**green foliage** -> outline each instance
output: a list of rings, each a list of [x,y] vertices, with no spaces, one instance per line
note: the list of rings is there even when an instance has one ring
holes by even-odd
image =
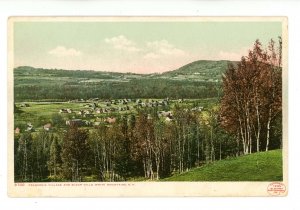
[[[48,171],[47,162],[49,158],[49,153],[50,147],[53,137],[52,135],[45,131],[41,131],[43,132],[40,132],[35,135],[33,135],[34,139],[32,147],[33,153],[33,157],[32,157],[34,161],[32,165],[33,174],[33,178],[36,180],[41,180],[48,175]]]
[[[165,178],[177,173],[184,173],[198,166],[215,163],[216,161],[239,155],[242,150],[237,143],[235,138],[226,132],[220,127],[218,106],[211,106],[200,112],[193,111],[189,104],[177,104],[172,107],[172,121],[165,121],[164,117],[159,116],[157,111],[153,111],[149,108],[139,109],[137,114],[119,116],[116,122],[112,124],[102,124],[93,128],[63,127],[52,132],[46,131],[25,132],[15,136],[15,180],[20,181],[128,181],[143,176],[149,180]],[[274,149],[280,147],[280,141],[277,146],[273,144]],[[279,131],[273,135],[280,135]],[[250,165],[248,170],[253,170]]]
[[[50,182],[63,182],[68,181],[61,175],[51,175],[47,177],[48,178],[43,181]]]
[[[82,181],[82,178],[86,175],[88,175],[88,169],[91,151],[91,149],[88,143],[88,131],[80,129],[75,126],[71,126],[65,135],[62,146],[62,160],[63,174],[68,180],[75,181]]]
[[[134,161],[132,160],[131,153],[131,148],[132,144],[130,140],[130,131],[128,125],[128,121],[127,117],[122,117],[120,121],[120,126],[121,138],[118,138],[117,141],[116,161],[115,168],[116,173],[118,174],[126,180],[134,174]]]
[[[27,132],[26,132],[22,134],[21,133],[18,143],[17,153],[15,155],[15,181],[33,181],[33,178],[29,175],[32,174],[32,166],[34,162],[33,159],[33,155],[32,146],[33,142],[31,133]]]
[[[48,168],[50,172],[50,177],[53,173],[53,178],[57,177],[58,173],[59,175],[61,171],[62,160],[61,157],[61,146],[58,141],[58,139],[57,137],[53,137],[55,138],[53,139],[50,147],[50,151],[48,164]]]
[[[167,77],[169,77],[173,79],[183,79],[188,80],[209,81],[213,81],[220,80],[222,76],[222,72],[223,74],[225,69],[226,70],[229,63],[237,63],[223,60],[219,61],[204,60],[200,60],[188,64],[176,70],[162,73],[162,76]]]
[[[51,117],[51,121],[53,124],[53,126],[60,127],[64,126],[65,125],[65,121],[62,115],[61,114],[53,113]]]
[[[92,176],[87,176],[83,177],[83,180],[81,181],[86,182],[95,182],[99,181],[97,175],[90,175]]]
[[[23,112],[22,111],[20,108],[21,107],[16,106],[15,102],[14,104],[14,112],[15,114]]]
[[[283,177],[282,162],[282,150],[272,150],[274,151],[256,153],[249,155],[242,156],[235,158],[231,158],[219,161],[197,168],[185,173],[179,175],[175,175],[171,177],[164,179],[164,181],[282,181]]]

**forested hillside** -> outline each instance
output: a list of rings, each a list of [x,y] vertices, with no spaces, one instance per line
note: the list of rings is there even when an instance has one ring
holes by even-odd
[[[15,101],[57,100],[65,100],[97,98],[107,99],[130,98],[165,98],[167,97],[176,99],[185,98],[208,98],[215,97],[220,95],[221,76],[225,71],[228,65],[229,61],[197,61],[180,68],[176,70],[160,74],[144,74],[120,73],[92,71],[80,71],[45,69],[38,69],[31,67],[19,67],[14,69],[14,93]]]
[[[219,61],[204,60],[200,60],[188,64],[183,66],[176,70],[165,72],[160,75],[156,77],[163,78],[167,78],[177,80],[183,80],[181,79],[189,80],[202,81],[219,82],[222,80],[222,76],[229,64],[233,64],[235,65],[238,63],[234,61],[227,61],[223,60]]]

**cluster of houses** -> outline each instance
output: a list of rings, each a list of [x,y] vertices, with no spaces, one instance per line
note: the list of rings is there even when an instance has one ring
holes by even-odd
[[[20,103],[20,107],[30,107],[30,105],[26,103],[22,103],[21,105]]]
[[[166,122],[169,122],[173,120],[173,115],[171,111],[160,111],[159,110],[158,115],[161,119],[162,116],[164,118]]]
[[[87,118],[95,117],[95,114],[104,114],[116,112],[121,111],[126,111],[137,108],[142,107],[151,107],[166,106],[171,104],[169,98],[161,100],[148,99],[144,100],[139,99],[135,100],[130,99],[108,100],[103,101],[105,105],[101,108],[98,103],[95,103],[100,99],[96,98],[93,99],[89,99],[89,101],[95,101],[93,102],[84,104],[83,107],[88,109],[83,109],[75,112],[71,109],[65,108],[67,109],[61,109],[58,113],[75,113],[81,117]],[[74,119],[66,121],[66,125],[70,125],[75,124],[79,126],[86,126],[99,125],[104,122],[106,122],[110,124],[115,122],[117,118],[97,118],[95,122],[91,122],[86,120],[78,119]],[[166,122],[170,122],[174,119],[172,111],[160,111],[157,113],[160,118],[163,118]],[[190,110],[202,112],[203,107],[195,107]],[[183,98],[175,101],[183,104]],[[148,119],[153,119],[149,114]],[[123,105],[117,107],[111,105]],[[133,102],[129,105],[129,104],[130,102]]]
[[[183,103],[183,99],[172,101],[168,98],[160,100],[150,99],[129,99],[109,100],[101,101],[101,107],[100,105],[99,98],[92,98],[94,99],[84,100],[83,99],[70,101],[68,102],[79,102],[83,103],[84,108],[78,111],[75,111],[70,108],[63,108],[59,110],[59,114],[76,114],[72,116],[73,119],[66,120],[65,124],[68,126],[74,125],[81,126],[98,126],[102,124],[113,124],[118,120],[114,117],[97,117],[96,113],[97,114],[107,114],[115,112],[127,111],[130,110],[145,107],[162,107],[170,105],[171,102]],[[166,122],[170,122],[174,120],[174,117],[172,111],[158,111],[157,113],[159,118],[163,119]],[[48,123],[44,125],[43,124],[42,129],[49,132],[52,128],[52,123]],[[36,131],[31,123],[27,123],[27,126],[24,131],[28,131],[31,132]],[[191,108],[192,111],[200,112],[203,111],[203,106]],[[22,131],[18,127],[15,129],[15,133],[18,134]],[[24,103],[19,106],[22,107],[29,107],[29,104]],[[81,117],[86,118],[94,118],[90,121],[88,120],[80,119]],[[148,119],[152,119],[152,115],[148,115]]]
[[[30,123],[27,123],[27,125],[25,129],[26,132],[34,132],[35,130],[32,124],[33,123],[28,122]],[[43,128],[45,131],[50,131],[52,128],[52,124],[50,123],[48,123],[44,125]],[[18,127],[16,127],[15,132],[15,134],[19,134],[21,133],[21,129]]]
[[[94,110],[81,110],[76,113],[79,115],[85,117],[93,117],[94,116],[93,111]]]
[[[116,118],[114,117],[109,117],[105,118],[97,118],[97,121],[93,122],[86,120],[78,119],[74,119],[66,120],[66,125],[69,126],[98,126],[103,123],[112,124],[116,122]],[[31,123],[27,123],[27,128],[23,131],[30,132],[34,132],[35,130],[32,124]],[[43,127],[42,125],[43,130],[48,131],[50,131],[52,128],[52,124],[50,123],[46,123]],[[21,129],[18,127],[16,127],[15,132],[15,134],[19,134],[21,133]]]
[[[93,113],[101,114],[102,113],[109,113],[119,111],[125,111],[138,108],[149,107],[162,107],[170,105],[171,100],[170,102],[169,98],[164,99],[160,100],[148,99],[141,100],[143,99],[120,99],[112,100],[108,99],[101,102],[102,103],[103,103],[101,108],[98,102],[99,102],[99,98],[91,98],[93,99],[85,100],[82,99],[78,100],[73,100],[68,102],[84,102],[87,103],[82,106],[88,109],[89,110],[81,110],[76,113],[80,115],[81,116],[85,116],[89,115]],[[59,113],[73,113],[72,109],[64,108],[66,109],[61,109],[60,108]],[[184,99],[180,99],[176,101],[182,104],[183,100]]]
[[[68,109],[70,108],[66,109],[61,109],[60,108],[59,113],[72,113],[73,112],[72,109]]]
[[[124,106],[126,107],[122,107],[114,108],[115,107],[108,108],[104,108],[88,109],[83,109],[76,112],[76,114],[77,114],[82,117],[94,117],[95,114],[101,114],[110,113],[118,111],[127,111],[131,109],[129,106]],[[69,112],[67,113],[71,113],[73,112]]]
[[[133,109],[145,107],[153,107],[166,106],[170,104],[170,102],[168,98],[161,100],[154,100],[152,99],[148,100],[144,100],[144,101],[140,99],[134,100],[130,99],[110,100],[105,100],[104,102],[105,106],[104,107],[100,107],[96,102],[84,104],[83,107],[88,109],[83,109],[76,112],[79,115],[85,117],[93,117],[95,113],[96,114],[110,113],[114,112],[127,111]],[[60,108],[59,113],[73,113],[73,110],[68,108],[64,108],[66,109],[61,109]],[[131,102],[135,103],[136,104],[127,105]],[[120,106],[111,106],[113,105],[122,105]],[[178,101],[182,103],[182,100]]]
[[[160,100],[156,100],[150,99],[151,100],[133,99],[121,99],[111,100],[109,99],[102,101],[107,107],[114,105],[126,105],[132,102],[132,103],[136,103],[137,106],[143,107],[147,107],[164,106],[168,105],[170,101],[169,98],[165,98],[167,99]],[[85,100],[82,99],[78,100],[73,100],[69,101],[70,103],[73,102],[91,102],[83,106],[87,108],[92,108],[94,109],[99,106],[98,105],[97,102],[99,102],[99,98],[91,98],[93,99]],[[179,102],[180,103],[184,100],[180,99]]]
[[[34,131],[33,125],[31,123],[27,123],[27,126],[26,131]]]
[[[103,101],[106,103],[112,104],[116,105],[121,104],[126,104],[131,102],[135,100],[131,99],[122,99],[112,100],[108,99]],[[72,103],[79,103],[96,102],[100,102],[100,99],[98,98],[89,98],[91,99],[83,100],[85,99],[80,99],[70,100],[67,102]],[[103,102],[102,100],[101,102]]]
[[[200,106],[201,107],[195,107],[190,110],[192,111],[199,111],[199,112],[203,111],[204,107]]]
[[[73,125],[80,126],[98,126],[102,123],[105,123],[112,124],[116,122],[116,118],[114,117],[109,117],[105,118],[97,118],[97,121],[93,122],[87,120],[77,119],[71,119],[66,121],[66,125],[71,126],[75,126]]]
[[[136,100],[136,105],[139,107],[161,107],[169,105],[170,103],[170,102],[168,98],[166,99],[160,100],[156,100],[152,99],[143,101],[140,99]]]

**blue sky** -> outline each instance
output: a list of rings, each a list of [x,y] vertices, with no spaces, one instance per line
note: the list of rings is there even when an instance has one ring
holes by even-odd
[[[165,22],[150,22],[152,21],[136,22],[132,21],[112,22],[82,22],[42,21],[36,22],[32,21],[14,22],[14,61],[15,67],[24,65],[36,67],[65,69],[76,70],[90,70],[143,73],[162,72],[176,69],[190,62],[197,60],[239,60],[241,56],[246,54],[256,39],[260,39],[265,47],[271,38],[276,39],[281,36],[282,30],[281,22],[197,22]]]

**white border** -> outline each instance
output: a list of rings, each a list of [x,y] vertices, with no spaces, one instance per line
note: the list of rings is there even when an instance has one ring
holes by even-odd
[[[287,134],[287,115],[288,111],[287,106],[287,77],[288,73],[287,62],[288,37],[287,24],[287,17],[9,17],[8,33],[9,37],[8,44],[9,59],[8,78],[8,124],[9,128],[8,139],[9,143],[8,148],[8,190],[9,196],[16,197],[105,197],[112,196],[121,197],[126,196],[130,197],[134,196],[138,197],[143,196],[271,196],[267,190],[270,185],[275,182],[193,182],[142,182],[120,183],[104,183],[99,186],[99,183],[27,183],[18,184],[14,183],[14,148],[11,140],[14,139],[13,134],[13,77],[14,55],[14,42],[13,38],[14,32],[14,23],[26,21],[24,22],[59,22],[63,21],[70,22],[78,21],[83,22],[92,22],[97,21],[104,22],[108,21],[113,22],[144,22],[153,21],[172,22],[176,21],[185,22],[235,22],[261,22],[276,21],[282,23],[282,33],[283,51],[282,55],[283,69],[283,182],[279,182],[284,185],[285,191],[279,196],[285,196],[288,192],[287,163],[288,152],[287,147],[288,143]]]
[[[297,199],[300,197],[299,191],[300,187],[299,180],[300,176],[299,167],[299,152],[300,145],[298,127],[299,127],[300,111],[299,95],[300,89],[299,83],[300,79],[299,67],[300,31],[299,23],[300,17],[300,3],[297,1],[280,0],[274,1],[266,1],[262,0],[258,1],[199,1],[161,2],[156,1],[152,2],[128,2],[124,5],[123,1],[114,1],[110,2],[96,1],[73,1],[31,1],[31,3],[27,1],[15,2],[17,1],[0,1],[0,54],[1,60],[0,64],[1,74],[0,91],[2,100],[1,107],[3,115],[1,119],[0,131],[2,138],[0,145],[0,200],[1,206],[5,209],[15,209],[19,208],[26,209],[41,209],[68,208],[73,209],[92,208],[97,206],[103,208],[114,208],[123,209],[127,207],[131,209],[159,209],[157,208],[180,209],[198,208],[207,209],[246,209],[300,209],[300,204]],[[213,15],[232,16],[246,15],[251,16],[288,16],[289,20],[289,134],[289,180],[290,184],[288,196],[283,198],[204,198],[164,199],[156,198],[151,200],[146,198],[138,199],[56,199],[11,199],[7,197],[7,190],[6,185],[7,175],[7,144],[6,140],[7,130],[7,120],[5,116],[7,92],[6,74],[7,64],[6,31],[7,17],[16,15],[22,15],[26,16],[39,15],[72,15],[83,15],[81,16],[92,15],[96,16],[101,15],[107,16],[126,15],[154,16],[152,15],[181,16],[209,16]]]

